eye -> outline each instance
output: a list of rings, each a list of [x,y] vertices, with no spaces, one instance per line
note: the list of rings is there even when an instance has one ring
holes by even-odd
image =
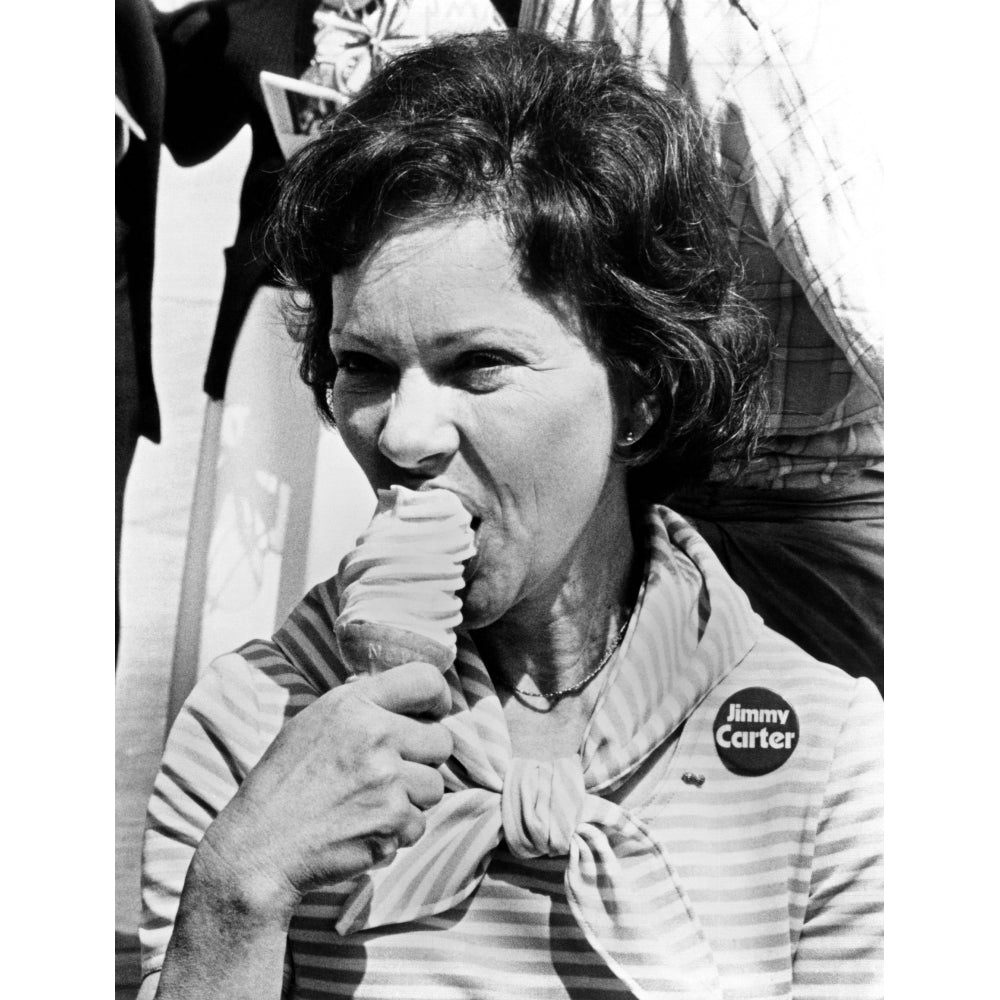
[[[396,373],[392,366],[372,355],[361,352],[342,352],[336,359],[337,367],[337,382],[345,383],[349,389],[360,391],[364,389],[384,386],[395,381]]]
[[[493,350],[476,350],[462,353],[452,365],[453,377],[463,388],[473,392],[487,392],[502,386],[506,381],[511,369],[524,363],[522,359],[505,351]]]

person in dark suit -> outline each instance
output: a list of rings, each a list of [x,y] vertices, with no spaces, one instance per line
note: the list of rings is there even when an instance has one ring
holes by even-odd
[[[312,52],[312,17],[317,0],[272,0],[266,3],[232,2],[203,2],[186,5],[170,13],[156,13],[156,29],[168,82],[163,140],[178,165],[185,167],[203,163],[223,149],[246,124],[252,129],[253,146],[240,197],[239,224],[233,245],[226,250],[225,280],[204,383],[205,392],[215,401],[224,398],[229,365],[238,335],[257,287],[277,281],[259,249],[258,224],[268,210],[284,160],[270,124],[258,81],[261,69],[298,77],[308,65]]]
[[[158,443],[160,439],[160,418],[153,378],[151,355],[151,303],[153,272],[156,195],[164,101],[164,73],[149,8],[143,0],[116,0],[116,184],[115,207],[116,265],[115,292],[116,400],[116,505],[115,509],[116,607],[116,652],[120,627],[118,600],[118,571],[126,480],[140,435]]]

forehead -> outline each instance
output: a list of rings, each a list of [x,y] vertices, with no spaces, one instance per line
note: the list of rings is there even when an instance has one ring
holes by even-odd
[[[551,314],[552,306],[529,293],[521,284],[519,263],[500,222],[492,218],[468,217],[410,225],[401,228],[380,244],[362,263],[333,277],[333,335],[357,334],[369,337],[391,336],[403,328],[422,334],[468,330],[512,322],[529,323],[537,313]]]

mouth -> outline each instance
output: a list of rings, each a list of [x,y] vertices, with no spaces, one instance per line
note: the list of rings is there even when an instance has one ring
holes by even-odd
[[[467,584],[473,574],[478,561],[479,551],[479,531],[483,523],[483,517],[476,513],[473,504],[466,494],[457,490],[447,483],[441,483],[434,481],[426,481],[410,488],[420,491],[426,491],[434,489],[445,490],[456,497],[468,513],[470,518],[470,529],[473,533],[476,552],[466,561],[463,575]]]
[[[459,595],[464,599],[471,581],[475,573],[479,558],[480,552],[480,547],[478,537],[478,530],[482,523],[482,518],[478,516],[472,516],[470,523],[471,530],[473,531],[474,537],[475,552],[465,562],[463,574],[465,585]]]

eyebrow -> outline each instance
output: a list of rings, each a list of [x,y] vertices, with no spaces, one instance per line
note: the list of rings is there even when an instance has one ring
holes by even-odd
[[[507,334],[522,338],[530,336],[529,330],[503,326],[483,326],[466,328],[458,330],[443,332],[435,337],[429,346],[437,348],[448,349],[468,338],[484,334]],[[376,349],[381,348],[383,344],[379,339],[351,329],[342,327],[333,327],[330,332],[329,337],[331,341],[336,337],[345,338]]]
[[[363,334],[352,330],[334,326],[329,333],[328,338],[331,342],[334,338],[349,338],[354,341],[358,341],[374,348],[380,346],[378,341]]]

